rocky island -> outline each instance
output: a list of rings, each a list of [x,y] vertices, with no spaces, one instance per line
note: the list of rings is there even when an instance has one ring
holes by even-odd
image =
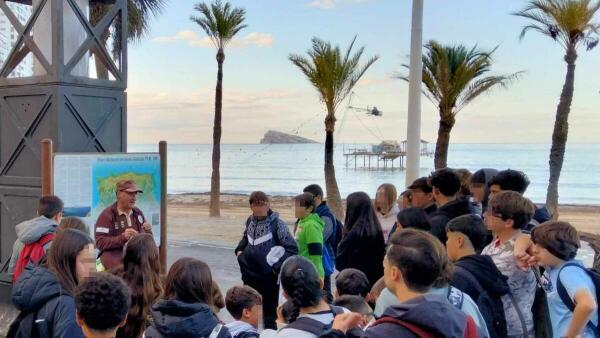
[[[260,144],[308,144],[319,143],[309,139],[294,135],[286,134],[286,133],[270,130],[265,133],[264,138],[260,140]]]

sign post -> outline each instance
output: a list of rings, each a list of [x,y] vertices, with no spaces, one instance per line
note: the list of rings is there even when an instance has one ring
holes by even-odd
[[[167,141],[160,141],[159,144],[160,166],[161,180],[161,189],[160,224],[161,228],[159,253],[161,274],[166,274],[167,270],[167,201],[168,197],[167,196]]]

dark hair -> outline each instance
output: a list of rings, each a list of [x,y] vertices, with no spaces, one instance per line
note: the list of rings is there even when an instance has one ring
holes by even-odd
[[[267,195],[264,192],[260,191],[255,191],[251,193],[249,199],[249,204],[252,205],[256,203],[264,202],[265,203],[269,201],[269,199]]]
[[[292,301],[286,300],[282,305],[281,303],[280,308],[281,314],[286,324],[287,323],[288,324],[292,322],[292,315],[294,314],[295,310],[295,309],[294,305]]]
[[[89,228],[87,224],[79,218],[77,217],[66,217],[62,218],[61,222],[58,228],[59,231],[67,229],[73,229],[78,230],[84,233],[89,234]]]
[[[99,273],[87,278],[76,288],[75,295],[75,301],[77,312],[87,326],[94,331],[103,332],[109,331],[117,328],[125,319],[130,308],[131,294],[128,286],[124,283],[122,279],[107,273]]]
[[[487,208],[490,192],[490,187],[488,183],[493,179],[498,172],[498,170],[490,168],[486,168],[475,171],[471,176],[470,183],[476,185],[483,185],[484,189],[484,196],[482,202],[483,211],[485,211]]]
[[[416,292],[427,292],[431,287],[441,276],[444,268],[443,263],[440,259],[439,251],[444,250],[440,241],[432,235],[426,232],[414,229],[402,229],[394,234],[390,240],[388,250],[386,255],[389,263],[399,269],[402,275],[402,278],[408,288]]]
[[[78,282],[76,271],[76,258],[80,252],[86,248],[89,244],[93,244],[92,238],[80,231],[73,229],[67,229],[57,233],[47,254],[48,258],[47,262],[49,269],[53,272],[60,284],[63,290],[66,294],[73,295]]]
[[[150,313],[150,309],[154,302],[163,294],[163,289],[160,277],[160,266],[158,249],[151,234],[143,233],[131,238],[126,244],[123,250],[123,255],[122,264],[116,268],[112,272],[116,275],[121,277],[131,289],[132,293],[132,300],[126,324],[117,330],[117,337],[138,337],[144,330],[146,326],[146,319]]]
[[[553,255],[559,259],[568,261],[574,259],[580,246],[580,240],[578,232],[570,223],[561,221],[548,221],[534,228],[531,233],[531,238],[534,243],[544,248]]]
[[[454,170],[450,169],[439,169],[439,170],[432,172],[429,178],[430,183],[432,187],[437,188],[443,196],[451,197],[457,194],[461,187],[461,182],[459,177]]]
[[[404,228],[412,228],[427,231],[431,231],[431,224],[427,215],[425,211],[421,208],[412,207],[401,210],[398,214],[397,219],[398,223]]]
[[[299,204],[299,205],[305,209],[308,209],[312,207],[311,213],[312,212],[314,212],[316,207],[315,198],[313,194],[309,192],[305,192],[305,193],[298,195],[294,197],[294,201]]]
[[[212,308],[213,304],[213,281],[211,271],[208,265],[204,262],[200,260],[188,257],[184,257],[176,261],[171,267],[166,278],[165,299],[176,299],[186,303],[204,303],[208,305]]]
[[[213,312],[217,313],[224,308],[225,308],[225,300],[219,286],[217,282],[213,280],[212,287]]]
[[[486,245],[487,229],[481,217],[473,214],[458,216],[447,223],[446,230],[448,232],[454,232],[461,233],[467,237],[471,243],[474,249],[478,253],[480,253]]]
[[[234,286],[228,290],[226,294],[225,301],[226,307],[228,311],[234,319],[239,320],[242,316],[244,308],[245,309],[251,310],[253,306],[258,305],[262,305],[262,298],[260,294],[254,289],[248,286]]]
[[[488,211],[506,221],[510,219],[514,221],[513,228],[516,229],[521,229],[528,225],[531,220],[534,213],[534,204],[528,199],[524,197],[519,193],[515,191],[503,191],[491,197],[488,207]]]
[[[515,191],[521,194],[525,192],[530,183],[530,182],[526,174],[520,171],[509,169],[498,172],[494,177],[488,184],[490,186],[494,185],[498,185],[502,191]]]
[[[321,279],[314,265],[307,259],[301,256],[291,256],[283,263],[280,274],[281,286],[294,305],[294,311],[290,317],[290,322],[296,321],[301,308],[310,307],[318,305],[324,297],[323,291],[321,289]]]
[[[343,233],[344,237],[353,230],[361,236],[375,238],[379,237],[383,240],[383,231],[375,213],[372,201],[368,195],[364,192],[354,192],[347,196],[346,204],[347,204],[344,226]]]
[[[470,196],[471,194],[469,185],[472,174],[468,169],[464,169],[463,168],[459,169],[456,169],[455,172],[458,176],[460,181],[460,187],[459,192],[464,196]]]
[[[307,192],[312,194],[316,197],[320,197],[319,196],[323,199],[324,197],[324,193],[322,188],[317,184],[313,184],[306,186],[303,190],[303,192]]]
[[[357,269],[352,268],[348,268],[343,270],[336,276],[335,281],[336,288],[338,292],[339,296],[348,295],[353,295],[362,297],[366,297],[370,290],[370,283],[365,273]]]
[[[49,219],[53,218],[59,213],[63,212],[64,206],[63,201],[59,197],[52,195],[48,195],[46,196],[42,196],[39,200],[37,212],[39,216],[43,216]]]
[[[369,305],[365,302],[364,298],[359,296],[349,295],[345,295],[339,297],[334,301],[332,305],[339,306],[347,309],[353,312],[358,313],[364,315],[369,315],[373,313]]]

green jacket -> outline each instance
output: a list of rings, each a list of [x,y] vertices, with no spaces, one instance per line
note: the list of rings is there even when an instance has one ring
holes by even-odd
[[[299,220],[297,230],[295,235],[298,246],[299,255],[305,257],[314,264],[321,278],[324,278],[324,270],[322,261],[323,247],[323,237],[324,223],[320,217],[314,213],[312,213],[303,219]]]

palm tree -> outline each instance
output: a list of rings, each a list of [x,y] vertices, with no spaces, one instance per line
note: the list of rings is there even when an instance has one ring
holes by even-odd
[[[546,206],[555,220],[558,216],[558,183],[563,163],[568,134],[568,119],[574,91],[575,63],[578,57],[577,52],[578,47],[584,45],[588,51],[597,46],[600,24],[591,21],[600,8],[600,2],[593,3],[589,0],[531,0],[527,6],[522,10],[513,14],[527,19],[533,22],[523,28],[520,36],[521,40],[527,32],[531,30],[542,34],[559,43],[565,50],[564,60],[567,64],[567,71],[559,102],[557,107],[549,159],[550,174],[546,200]]]
[[[423,56],[423,67],[422,80],[424,87],[423,93],[438,109],[440,117],[434,160],[435,169],[447,168],[447,158],[451,131],[455,124],[457,114],[480,95],[488,92],[495,87],[506,87],[519,76],[520,72],[507,75],[497,75],[485,76],[490,72],[493,61],[492,56],[496,49],[488,52],[480,50],[475,46],[469,50],[464,45],[444,46],[435,41],[431,41],[425,46],[426,52]],[[408,76],[398,76],[408,82]],[[408,69],[408,64],[403,66]]]
[[[220,216],[220,145],[222,130],[222,97],[223,65],[225,58],[224,49],[237,33],[247,26],[244,24],[246,11],[242,8],[234,8],[227,2],[224,3],[220,0],[215,0],[210,6],[204,3],[197,3],[194,9],[200,12],[202,16],[198,17],[191,17],[192,21],[197,23],[205,32],[210,38],[217,49],[216,59],[218,64],[217,81],[215,95],[215,111],[213,133],[212,168],[211,183],[211,194],[209,212],[210,217],[216,217]]]
[[[356,37],[352,41],[344,54],[338,47],[315,37],[312,41],[312,49],[307,51],[308,57],[291,54],[288,59],[301,70],[318,92],[320,99],[325,105],[327,112],[324,122],[326,134],[325,149],[325,161],[324,168],[328,203],[338,218],[343,218],[343,212],[340,193],[337,184],[333,159],[334,151],[334,132],[336,120],[335,116],[336,110],[340,104],[348,95],[370,66],[377,60],[379,56],[374,56],[361,65],[360,61],[365,49],[361,47],[353,54],[353,49]]]
[[[135,42],[139,41],[149,33],[149,22],[152,17],[161,13],[165,6],[166,0],[128,0],[127,5],[128,35],[127,37],[128,41]],[[113,40],[112,53],[115,60],[119,59],[121,50],[121,40],[117,37],[121,36],[121,29],[120,22],[117,21],[113,32],[107,31],[103,32],[101,36],[102,42],[105,46],[112,34]],[[101,2],[94,2],[90,8],[90,22],[94,27],[106,15],[112,6]],[[109,79],[108,70],[104,64],[97,59],[95,63],[97,76],[100,79]]]

